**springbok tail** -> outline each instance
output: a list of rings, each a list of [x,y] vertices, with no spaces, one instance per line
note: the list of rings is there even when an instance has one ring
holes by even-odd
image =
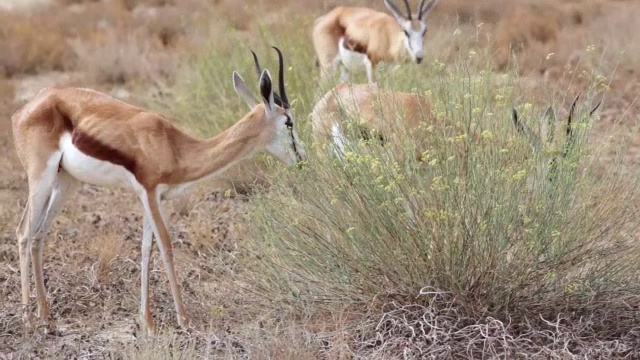
[[[339,7],[320,17],[315,21],[312,33],[312,38],[315,51],[318,58],[318,63],[321,68],[326,68],[330,67],[339,50],[338,45],[339,39],[343,36],[345,29],[340,20],[340,15],[343,10]]]

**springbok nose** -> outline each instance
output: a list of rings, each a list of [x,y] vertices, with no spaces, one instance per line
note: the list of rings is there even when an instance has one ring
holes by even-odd
[[[417,64],[421,64],[423,60],[423,57],[417,57],[416,60]]]

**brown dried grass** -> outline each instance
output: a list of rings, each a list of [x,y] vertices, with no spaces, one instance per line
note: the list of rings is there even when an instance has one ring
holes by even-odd
[[[64,36],[55,25],[55,23],[51,21],[43,14],[33,14],[29,15],[0,10],[0,42],[1,46],[0,53],[0,76],[11,77],[24,73],[31,74],[39,72],[55,70],[66,70],[72,55],[64,40]]]

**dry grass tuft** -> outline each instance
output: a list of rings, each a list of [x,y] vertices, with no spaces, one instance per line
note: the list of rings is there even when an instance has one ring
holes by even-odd
[[[1,79],[0,77],[0,100],[1,98],[0,103],[4,106],[8,106],[4,104],[4,102],[9,102],[7,101],[13,99],[15,91],[15,86],[13,82],[7,79]]]
[[[0,51],[0,76],[11,77],[24,73],[31,74],[39,72],[55,70],[67,70],[73,58],[70,50],[66,43],[64,35],[56,28],[55,24],[42,14],[33,14],[29,15],[0,10],[0,43],[2,47]]]
[[[503,71],[510,61],[512,53],[521,54],[528,48],[536,46],[552,49],[555,45],[560,27],[560,15],[557,8],[555,9],[547,4],[536,4],[528,6],[515,6],[508,10],[496,25],[495,30],[495,41],[494,45],[497,49],[496,60],[496,66]],[[528,67],[532,66],[531,61],[527,61],[527,57],[533,55],[528,53],[522,57]],[[533,62],[540,61],[540,58],[533,58]]]
[[[178,58],[174,53],[168,52],[155,48],[146,38],[139,34],[124,34],[108,33],[90,41],[83,41],[77,40],[70,42],[77,59],[77,69],[85,73],[87,77],[87,82],[95,84],[142,84],[164,85],[171,80],[178,67]]]
[[[236,30],[247,30],[252,27],[255,18],[252,12],[256,10],[250,3],[231,0],[222,0],[218,2],[218,10],[221,14],[221,18],[228,22]]]
[[[123,84],[129,82],[155,85],[159,82],[165,82],[177,71],[177,59],[183,54],[191,52],[202,37],[201,31],[207,28],[211,9],[207,2],[195,0],[172,4],[162,1],[149,2],[144,4],[138,2],[116,1],[95,2],[91,1],[67,1],[25,14],[0,11],[0,76],[13,77],[23,74],[33,74],[54,71],[82,71],[87,73],[89,84]]]
[[[91,258],[97,259],[97,261],[92,268],[96,279],[100,283],[105,283],[108,277],[114,276],[114,271],[118,271],[113,265],[114,261],[122,251],[123,247],[123,239],[121,235],[114,233],[105,233],[93,239],[91,239],[89,245],[90,254]]]
[[[602,64],[610,71],[617,70],[622,74],[629,75],[636,75],[640,74],[640,35],[636,30],[637,20],[640,15],[640,8],[636,7],[629,8],[620,6],[610,11],[607,17],[602,17],[598,18],[590,24],[587,29],[587,37],[591,43],[602,49],[605,53],[606,63]]]

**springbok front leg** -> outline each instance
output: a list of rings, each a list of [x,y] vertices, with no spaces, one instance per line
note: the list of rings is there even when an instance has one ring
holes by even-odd
[[[375,83],[375,75],[376,67],[369,58],[365,56],[363,59],[364,64],[366,72],[368,83]]]
[[[182,299],[181,292],[176,276],[173,261],[172,245],[168,231],[163,218],[159,203],[159,199],[155,190],[143,192],[140,196],[145,212],[145,216],[150,220],[153,232],[157,240],[157,244],[164,264],[173,298],[179,325],[183,328],[188,328],[190,322],[185,310]],[[148,271],[146,278],[143,282],[148,282]],[[149,311],[149,318],[152,316]]]

